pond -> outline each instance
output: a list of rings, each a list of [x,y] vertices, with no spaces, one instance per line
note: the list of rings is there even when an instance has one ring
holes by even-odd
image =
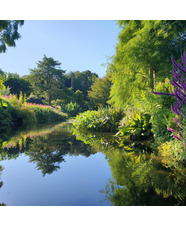
[[[119,147],[113,135],[108,133],[106,134],[96,133],[98,134],[85,133],[74,131],[71,123],[62,123],[57,125],[41,125],[31,129],[11,131],[3,134],[0,141],[0,201],[1,205],[14,206],[108,206],[119,205],[126,206],[149,205],[153,206],[158,205],[185,205],[185,168],[181,164],[173,170],[167,166],[168,162],[158,156],[154,156],[149,147],[149,143],[131,144],[126,144],[125,149]]]

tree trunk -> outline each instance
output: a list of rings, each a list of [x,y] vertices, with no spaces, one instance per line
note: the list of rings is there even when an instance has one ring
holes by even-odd
[[[155,88],[155,71],[153,71],[153,91]]]
[[[150,67],[149,69],[149,84],[152,91],[154,91],[155,85],[155,71],[153,71]]]
[[[151,68],[149,68],[149,86],[152,90],[153,92],[153,77]]]
[[[48,96],[48,100],[50,106],[51,104],[51,94],[49,92]]]

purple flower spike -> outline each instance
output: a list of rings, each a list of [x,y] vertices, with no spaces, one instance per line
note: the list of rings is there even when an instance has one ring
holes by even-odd
[[[184,139],[183,134],[182,136],[181,132],[179,132],[179,136],[183,139]]]
[[[174,96],[174,94],[166,93],[154,92],[152,93],[154,94],[163,95],[170,96]]]
[[[186,104],[186,80],[185,76],[186,72],[186,52],[184,52],[182,57],[181,57],[183,64],[183,66],[182,66],[175,61],[173,57],[171,58],[172,62],[175,67],[173,67],[173,78],[171,82],[171,84],[174,88],[174,93],[171,89],[171,94],[166,93],[154,92],[153,91],[154,94],[163,95],[172,95],[176,98],[177,102],[176,102],[173,107],[171,104],[171,109],[175,114],[179,115],[184,118],[185,117],[183,112],[181,110],[181,106]],[[177,132],[179,136],[173,135],[174,138],[179,141],[183,141],[185,151],[186,149],[186,144],[184,140],[184,138],[181,132]],[[178,125],[181,129],[185,129],[184,128],[181,124],[177,119],[178,118],[173,118],[173,119]],[[175,132],[175,130],[171,128],[167,127],[167,130],[173,132]]]
[[[179,112],[175,109],[177,108],[174,108],[171,104],[171,109],[175,114],[179,115]]]
[[[174,138],[180,141],[181,141],[177,136],[173,135]]]
[[[179,87],[181,89],[183,88],[173,79],[172,79],[171,83],[175,88],[176,86]]]
[[[186,69],[185,69],[180,65],[177,63],[176,62],[173,57],[171,58],[173,65],[174,63],[174,67],[175,66],[181,71],[185,73],[186,73]]]
[[[175,118],[172,119],[177,123],[180,128],[184,129],[182,125],[181,126],[180,122]]]

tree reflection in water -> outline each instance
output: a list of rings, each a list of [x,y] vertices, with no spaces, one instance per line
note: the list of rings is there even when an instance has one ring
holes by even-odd
[[[43,175],[50,174],[56,171],[60,168],[60,163],[65,162],[65,155],[83,155],[87,157],[91,155],[92,153],[90,146],[85,144],[81,141],[77,141],[75,137],[71,135],[71,125],[62,123],[53,127],[41,127],[40,129],[25,131],[18,132],[7,141],[6,140],[1,143],[1,147],[0,160],[5,160],[16,159],[22,152],[29,157],[29,161],[36,164],[37,169],[41,171]]]
[[[3,169],[3,168],[0,164],[0,176],[1,176]],[[3,182],[1,180],[0,183],[0,189],[3,185]],[[6,204],[4,203],[0,203],[0,206],[6,206]]]
[[[113,205],[120,206],[129,206],[148,205],[152,206],[159,205],[185,205],[186,191],[185,192],[186,178],[186,169],[182,161],[172,157],[171,155],[167,156],[161,154],[155,155],[151,150],[149,142],[145,143],[131,143],[126,141],[122,148],[114,136],[110,134],[103,134],[99,133],[95,134],[86,132],[81,132],[74,130],[72,136],[72,128],[70,124],[63,124],[53,126],[45,126],[32,130],[28,130],[17,132],[12,136],[7,136],[0,140],[0,160],[15,159],[22,153],[29,157],[29,161],[36,164],[36,168],[42,172],[43,176],[47,174],[51,174],[60,168],[60,163],[65,162],[65,155],[83,155],[87,157],[97,152],[103,152],[111,168],[113,178],[108,182],[104,190],[101,192],[105,194],[105,199],[110,200]],[[0,173],[4,169],[0,167]],[[1,181],[0,187],[4,184]]]
[[[73,134],[76,134],[77,138],[92,146],[95,151],[101,151],[105,153],[112,172],[113,179],[108,182],[102,193],[105,193],[105,198],[111,201],[113,205],[120,206],[139,206],[146,205],[150,206],[175,205],[185,205],[186,191],[185,192],[186,178],[186,169],[184,165],[183,160],[179,160],[170,156],[168,161],[167,156],[155,155],[150,148],[149,143],[131,143],[127,142],[120,148],[120,144],[115,143],[113,139],[104,140],[99,138],[96,134],[79,132],[75,130]],[[175,166],[173,162],[177,163]]]

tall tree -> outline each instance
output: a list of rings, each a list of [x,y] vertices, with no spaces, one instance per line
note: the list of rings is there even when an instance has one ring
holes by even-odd
[[[21,37],[19,33],[18,32],[18,27],[23,25],[24,23],[24,21],[22,20],[0,20],[0,53],[2,53],[6,52],[8,46],[12,46],[14,47],[16,46],[15,41],[19,39]]]
[[[70,72],[70,73],[66,75],[66,79],[65,84],[67,87],[70,87],[75,91],[79,90],[83,92],[84,96],[87,97],[88,91],[90,89],[96,78],[98,78],[98,75],[95,73],[90,72],[92,71],[87,70],[86,71],[80,72],[78,71],[74,72]]]
[[[28,97],[32,91],[31,84],[27,81],[25,81],[25,80],[21,78],[13,77],[11,79],[11,77],[5,81],[4,84],[5,86],[10,88],[10,93],[13,94],[17,94],[19,97],[20,92],[21,92],[27,96]]]
[[[60,88],[64,83],[64,79],[63,74],[66,72],[60,68],[61,63],[57,61],[50,57],[49,58],[44,55],[43,59],[37,63],[37,68],[33,69],[30,70],[31,74],[30,76],[31,78],[34,91],[34,93],[40,96],[41,97],[47,98],[49,105],[51,105],[52,98],[56,95],[56,92],[59,92]]]
[[[128,102],[130,102],[141,89],[145,89],[145,86],[154,89],[155,79],[162,80],[171,75],[172,66],[170,58],[172,54],[176,59],[180,57],[180,52],[183,51],[186,39],[186,21],[145,20],[134,21],[133,19],[129,21],[118,21],[119,25],[122,29],[119,35],[119,41],[116,49],[116,53],[110,66],[111,78],[113,85],[111,92],[111,98],[110,102],[116,106],[122,105],[123,106]]]
[[[107,104],[108,106],[107,102],[109,99],[110,93],[111,83],[108,77],[104,77],[102,78],[96,78],[95,82],[94,83],[91,87],[91,89],[92,90],[88,91],[88,97],[95,107],[101,106],[105,107]]]

